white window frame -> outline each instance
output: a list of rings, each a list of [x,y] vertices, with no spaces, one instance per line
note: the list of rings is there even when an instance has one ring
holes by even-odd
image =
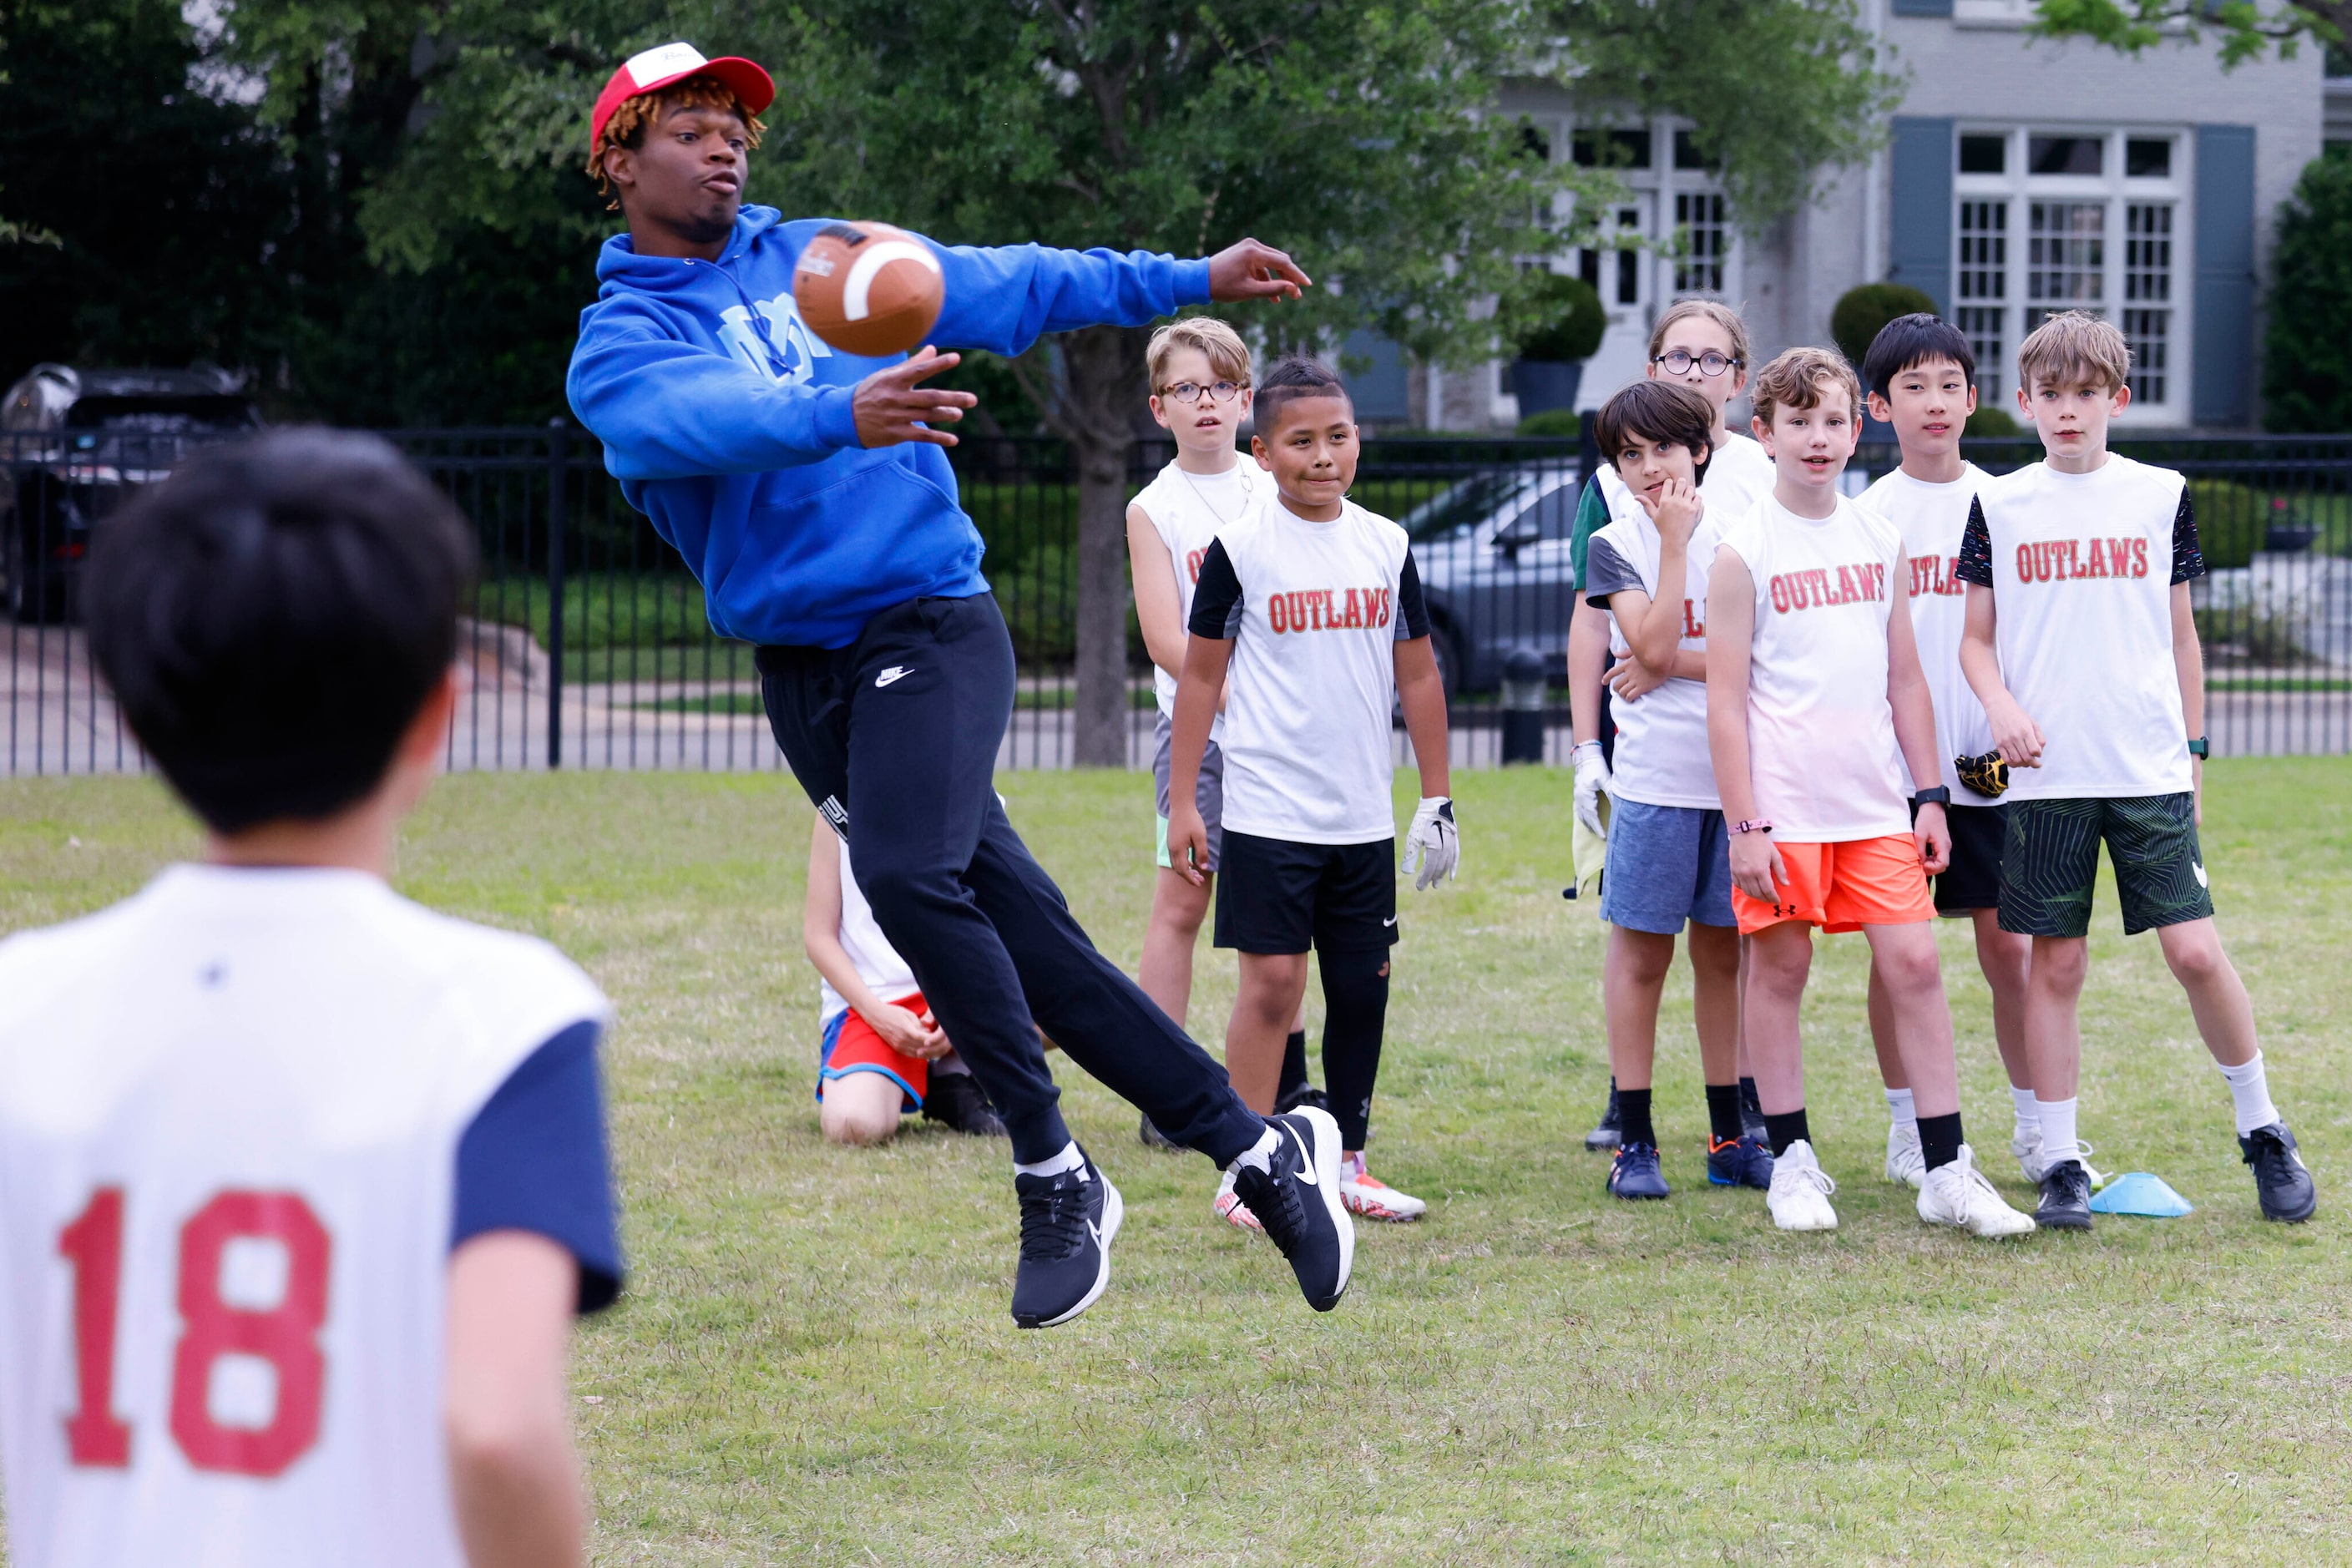
[[[2168,426],[2189,423],[2192,363],[2194,136],[2188,126],[2084,126],[2039,121],[2026,123],[1959,123],[1955,132],[1952,302],[1956,320],[1979,344],[1990,340],[1975,310],[2000,310],[1999,363],[1980,363],[1980,396],[2014,414],[2016,349],[2035,319],[2062,302],[2033,300],[2030,275],[2053,269],[2035,263],[2035,204],[2092,205],[2100,213],[2096,269],[2085,281],[2095,297],[2074,301],[2126,329],[2135,338],[2134,400],[2118,423]],[[2103,145],[2102,174],[2037,175],[2027,173],[2031,139],[2039,134],[2097,139]],[[1960,173],[1958,163],[1963,138],[2004,137],[2004,172],[1999,174]],[[2159,177],[2132,177],[2126,173],[2128,142],[2155,139],[2172,143],[2168,173]],[[2168,209],[2169,229],[2159,239],[2158,277],[2150,279],[2143,235],[2133,227],[2144,208]],[[2005,256],[1990,260],[1983,203],[2005,204]],[[2136,312],[2162,311],[2161,354],[2149,351],[2146,324]]]

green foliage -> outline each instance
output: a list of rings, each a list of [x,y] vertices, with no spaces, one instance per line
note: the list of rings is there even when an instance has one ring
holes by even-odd
[[[1963,432],[1966,437],[1994,438],[2014,438],[2022,433],[2018,421],[2005,409],[1992,404],[1981,404],[1967,419]]]
[[[2210,36],[2218,40],[2221,61],[2226,69],[2263,57],[2273,49],[2280,59],[2294,59],[2306,37],[2323,46],[2343,43],[2352,29],[2352,0],[2288,0],[2277,5],[2260,5],[2252,0],[2038,0],[2032,31],[2052,37],[2083,37],[2131,56],[2179,37],[2197,44]]]
[[[1860,285],[1843,293],[1833,309],[1830,323],[1833,341],[1858,374],[1872,342],[1887,323],[1906,314],[1935,312],[1935,301],[1921,290],[1907,285],[1883,281]]]
[[[2332,153],[2306,165],[2291,197],[2279,215],[2263,367],[2265,424],[2278,432],[2340,432],[2352,428],[2352,157]]]
[[[1528,416],[1518,422],[1516,432],[1519,437],[1553,437],[1573,440],[1579,437],[1581,427],[1580,416],[1573,409],[1553,409]]]
[[[2227,479],[2196,479],[2189,483],[2190,501],[2198,524],[2200,547],[2210,571],[2245,567],[2263,543],[2273,508],[2269,494]]]
[[[1521,322],[1516,333],[1517,356],[1528,360],[1554,363],[1572,363],[1585,361],[1598,349],[1608,324],[1607,313],[1596,289],[1579,277],[1542,270],[1520,302]]]

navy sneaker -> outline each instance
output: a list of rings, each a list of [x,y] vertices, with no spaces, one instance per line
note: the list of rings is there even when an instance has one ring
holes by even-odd
[[[1710,1184],[1769,1189],[1774,1169],[1774,1159],[1766,1143],[1748,1135],[1731,1141],[1718,1141],[1710,1136],[1706,1173]]]
[[[1279,1141],[1266,1169],[1239,1164],[1234,1168],[1235,1192],[1269,1237],[1290,1262],[1303,1295],[1316,1311],[1330,1311],[1345,1293],[1351,1274],[1354,1234],[1339,1189],[1340,1136],[1335,1120],[1326,1111],[1310,1107],[1268,1119]]]
[[[1759,1097],[1753,1085],[1753,1080],[1742,1079],[1738,1086],[1738,1101],[1744,1138],[1769,1151],[1770,1142]]]
[[[931,1077],[921,1108],[922,1119],[940,1123],[954,1132],[971,1136],[1010,1137],[1008,1129],[971,1075],[961,1073]]]
[[[2041,1197],[2033,1217],[2038,1227],[2088,1231],[2094,1223],[2090,1207],[2091,1186],[2086,1168],[2080,1161],[2070,1159],[2050,1165],[2040,1182]]]
[[[1606,1186],[1612,1195],[1624,1200],[1664,1199],[1671,1193],[1661,1171],[1659,1150],[1653,1144],[1637,1142],[1622,1146],[1615,1155]]]
[[[1012,1306],[1015,1324],[1025,1329],[1056,1326],[1077,1317],[1101,1296],[1109,1277],[1108,1249],[1123,1220],[1123,1203],[1118,1191],[1081,1152],[1081,1166],[1052,1176],[1015,1173],[1015,1186],[1021,1207],[1021,1247]]]
[[[1618,1147],[1621,1142],[1621,1110],[1618,1091],[1612,1077],[1606,1107],[1598,1124],[1585,1136],[1584,1145],[1588,1151],[1596,1152]]]
[[[2262,1211],[2266,1219],[2284,1223],[2300,1223],[2308,1219],[2316,1208],[2315,1187],[2297,1152],[2296,1140],[2284,1122],[2273,1122],[2239,1139],[2243,1162],[2252,1168]]]

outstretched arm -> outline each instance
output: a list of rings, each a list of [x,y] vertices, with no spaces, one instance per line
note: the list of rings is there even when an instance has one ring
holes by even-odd
[[[1122,254],[1104,248],[1076,251],[1034,245],[995,247],[934,247],[941,258],[945,296],[934,342],[1016,355],[1046,333],[1096,325],[1139,325],[1193,303],[1296,298],[1311,281],[1285,252],[1246,238],[1208,258],[1182,260],[1141,250]]]

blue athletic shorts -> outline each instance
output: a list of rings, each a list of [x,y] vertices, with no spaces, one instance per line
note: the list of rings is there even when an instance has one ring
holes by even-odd
[[[1601,916],[1606,922],[1662,936],[1681,933],[1685,921],[1725,927],[1736,926],[1726,826],[1720,810],[1654,805],[1633,801],[1614,800],[1609,825],[1607,869],[1602,882]]]

